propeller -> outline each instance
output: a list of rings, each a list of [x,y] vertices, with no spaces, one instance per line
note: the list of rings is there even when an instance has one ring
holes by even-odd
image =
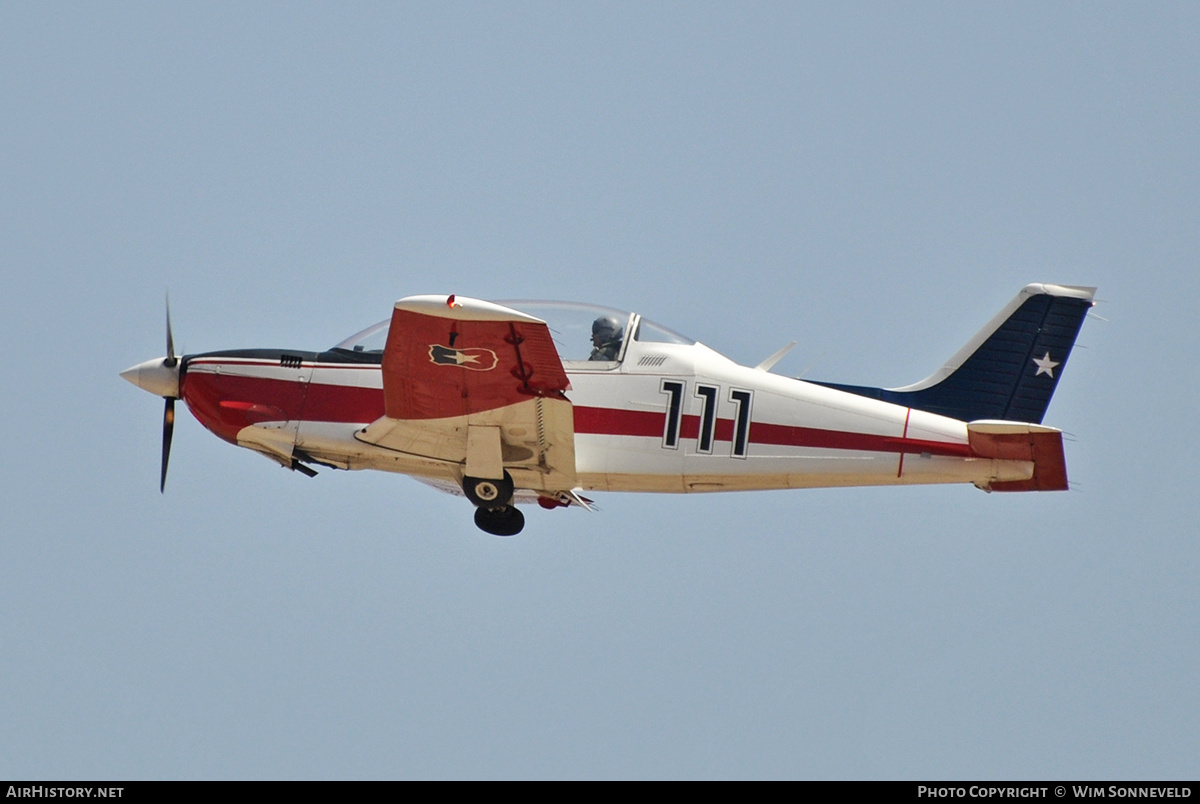
[[[172,331],[169,306],[169,297],[167,297],[165,302],[166,312],[166,341],[167,354],[163,364],[168,367],[176,367],[178,360],[174,351]]]
[[[175,396],[166,396],[163,420],[163,432],[160,481],[160,493],[164,493],[172,439],[175,414]],[[178,375],[178,361],[174,349],[168,297],[166,301],[166,356],[163,361],[163,366],[169,369],[175,369],[176,379]]]
[[[121,373],[122,377],[142,389],[164,398],[163,434],[160,485],[160,492],[164,492],[175,416],[175,400],[179,398],[180,358],[175,354],[168,299],[166,305],[166,356],[146,361],[130,368]]]
[[[168,396],[165,400],[165,406],[163,422],[163,436],[160,483],[160,493],[164,492],[168,466],[171,443],[173,434],[175,399]]]
[[[158,478],[158,494],[167,491],[167,464],[170,460],[170,439],[175,431],[175,396],[166,396],[167,407],[162,409],[162,473]],[[175,355],[175,339],[170,332],[170,295],[167,299],[167,356],[162,361],[163,367],[175,369],[175,392],[179,395],[179,359]]]

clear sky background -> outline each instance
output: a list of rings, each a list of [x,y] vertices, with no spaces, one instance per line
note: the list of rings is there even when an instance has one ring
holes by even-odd
[[[0,331],[6,350],[0,425],[0,778],[454,777],[1195,778],[1200,774],[1200,565],[1195,475],[1200,243],[1200,6],[1195,3],[550,3],[540,4],[5,3],[0,9]],[[164,351],[163,292],[170,290],[177,346],[188,352],[241,347],[323,348],[388,315],[395,299],[417,293],[584,300],[638,311],[751,365],[798,339],[777,372],[843,382],[900,386],[930,374],[1028,281],[1098,285],[1102,320],[1089,319],[1045,421],[1068,431],[1069,493],[986,495],[969,486],[822,490],[702,496],[597,495],[601,512],[529,510],[525,533],[505,540],[476,531],[468,504],[401,476],[325,471],[311,480],[215,439],[181,405],[166,495],[157,492],[162,404],[116,375]]]

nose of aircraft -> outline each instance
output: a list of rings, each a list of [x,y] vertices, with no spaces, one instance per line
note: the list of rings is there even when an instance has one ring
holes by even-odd
[[[179,360],[170,358],[155,358],[133,366],[120,373],[121,377],[142,389],[161,397],[179,398]]]

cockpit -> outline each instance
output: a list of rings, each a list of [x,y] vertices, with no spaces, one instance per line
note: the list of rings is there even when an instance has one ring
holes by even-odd
[[[692,345],[694,341],[637,314],[603,306],[569,302],[516,300],[504,300],[497,303],[546,321],[561,360],[577,369],[603,370],[616,367],[624,357],[630,341]],[[388,318],[340,342],[333,348],[368,354],[383,354],[390,323]]]

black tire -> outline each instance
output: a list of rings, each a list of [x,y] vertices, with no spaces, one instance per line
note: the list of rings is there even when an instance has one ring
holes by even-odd
[[[511,477],[506,471],[502,480],[464,477],[462,486],[466,497],[476,506],[480,508],[501,508],[509,506],[513,495],[514,485]]]
[[[490,534],[503,537],[512,536],[520,533],[524,526],[524,515],[514,506],[505,506],[500,508],[492,509],[481,507],[475,509],[474,520],[477,527]]]

